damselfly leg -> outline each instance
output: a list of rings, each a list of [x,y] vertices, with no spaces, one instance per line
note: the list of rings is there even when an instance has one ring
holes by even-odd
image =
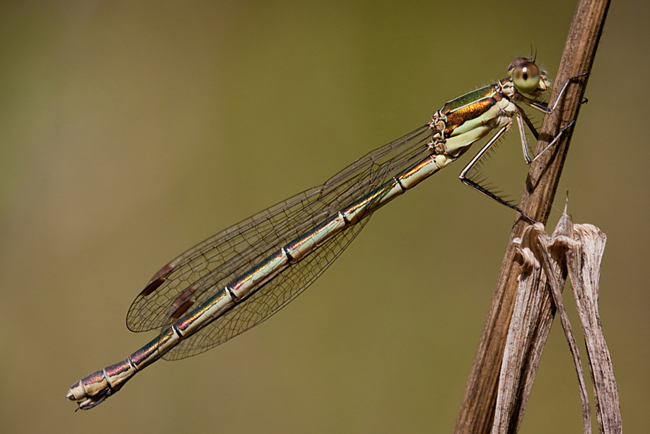
[[[535,65],[534,59],[519,58],[508,67],[508,77],[449,101],[433,115],[432,121],[358,159],[323,183],[276,204],[224,230],[191,248],[163,266],[136,297],[127,314],[127,327],[136,332],[157,330],[157,336],[122,361],[86,376],[72,385],[65,396],[84,410],[93,408],[120,390],[134,375],[161,358],[177,360],[199,354],[223,343],[263,321],[281,309],[309,286],[346,248],[376,211],[456,160],[476,142],[496,132],[460,173],[460,178],[463,183],[522,214],[527,221],[534,221],[517,206],[499,197],[467,176],[489,150],[512,126],[513,118],[517,119],[526,161],[530,163],[524,132],[525,123],[537,138],[537,131],[517,103],[522,102],[546,114],[553,112],[558,101],[550,108],[538,97],[552,85],[546,73]],[[548,146],[553,146],[569,124]],[[564,94],[566,82],[557,100]]]
[[[462,183],[476,190],[502,204],[519,212],[528,221],[534,224],[535,220],[522,211],[520,207],[501,197],[467,176],[481,159],[486,155],[489,150],[510,128],[512,124],[512,117],[517,119],[519,134],[525,161],[528,165],[534,161],[547,150],[554,146],[565,132],[574,125],[574,121],[570,122],[568,126],[562,128],[558,133],[546,146],[543,150],[532,158],[529,153],[529,149],[524,123],[538,141],[539,134],[527,115],[518,105],[512,103],[508,117],[499,117],[503,125],[462,170],[459,177]],[[544,73],[526,59],[518,59],[509,70],[514,87],[514,91],[505,84],[501,89],[503,94],[510,97],[511,101],[521,102],[545,114],[551,114],[557,107],[569,84],[586,75],[586,73],[580,74],[569,79],[563,85],[553,106],[549,108],[546,104],[535,99],[540,94],[540,90],[545,90]],[[530,85],[525,82],[539,80],[539,84]],[[526,94],[525,89],[533,89],[532,93]]]

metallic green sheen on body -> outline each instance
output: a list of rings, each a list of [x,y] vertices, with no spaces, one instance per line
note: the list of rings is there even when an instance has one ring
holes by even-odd
[[[441,108],[440,113],[446,117],[445,137],[449,137],[454,135],[454,130],[469,120],[477,119],[502,99],[503,97],[497,85],[489,85],[466,94],[448,102]]]
[[[302,291],[343,251],[373,213],[387,203],[454,161],[469,149],[472,144],[496,130],[491,138],[465,167],[459,177],[463,183],[521,213],[528,221],[533,222],[521,209],[470,179],[468,175],[480,160],[517,119],[525,159],[529,163],[535,160],[528,155],[524,125],[535,131],[526,115],[515,102],[521,102],[546,114],[554,111],[536,96],[550,87],[550,81],[531,59],[518,58],[508,67],[508,78],[468,93],[450,101],[433,114],[431,121],[410,133],[369,153],[338,173],[323,184],[292,197],[227,229],[192,248],[167,264],[155,274],[133,303],[127,316],[127,324],[132,331],[163,330],[157,337],[122,361],[89,375],[71,386],[65,398],[77,402],[79,409],[90,410],[121,389],[124,384],[138,372],[162,357],[173,360],[189,357],[209,349],[260,323],[285,305]],[[532,98],[522,94],[522,88],[531,94]],[[283,272],[283,278],[274,281]]]
[[[494,84],[492,84],[487,86],[477,89],[447,102],[440,111],[442,113],[446,115],[464,107],[485,99],[492,98],[498,91]]]

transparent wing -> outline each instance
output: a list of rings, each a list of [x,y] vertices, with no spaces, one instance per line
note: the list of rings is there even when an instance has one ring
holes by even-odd
[[[370,215],[361,222],[338,234],[307,257],[278,276],[252,295],[218,318],[195,334],[183,341],[162,357],[166,360],[177,360],[199,354],[221,344],[267,319],[301,293],[322,274],[347,247],[369,220]]]
[[[288,242],[305,233],[337,212],[362,197],[405,168],[421,159],[430,152],[426,145],[432,136],[427,124],[403,137],[369,153],[335,175],[322,185],[300,193],[226,229],[185,252],[170,262],[155,274],[146,287],[134,300],[127,314],[127,325],[130,330],[140,332],[165,327],[175,320],[172,314],[178,312],[178,304],[190,296],[195,306],[205,301],[226,285]],[[287,282],[292,278],[307,285],[325,269],[342,251],[364,224],[359,224],[335,237],[315,253],[291,267],[259,291],[277,297],[276,291],[287,290],[281,282]],[[210,340],[211,332],[202,332],[194,339],[198,342],[201,336],[209,340],[207,348],[217,345],[213,341],[233,336],[252,326],[256,322],[241,319],[246,315],[257,318],[257,322],[262,321],[261,314],[270,315],[299,293],[302,288],[293,288],[293,295],[284,295],[276,301],[263,300],[265,295],[252,295],[245,305],[250,306],[248,314],[240,308],[234,323],[247,325],[223,333]],[[176,351],[178,359],[198,352],[182,346]],[[229,315],[235,318],[235,311]],[[328,245],[331,252],[327,256]],[[188,347],[193,339],[188,339]],[[298,271],[289,271],[299,267]]]

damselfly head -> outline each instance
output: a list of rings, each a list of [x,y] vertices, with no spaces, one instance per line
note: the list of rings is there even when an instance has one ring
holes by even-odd
[[[527,58],[517,58],[508,66],[508,76],[512,81],[515,87],[519,92],[531,95],[535,95],[543,91],[548,90],[551,86],[551,81],[546,77],[546,72],[538,67],[535,63],[533,59]]]

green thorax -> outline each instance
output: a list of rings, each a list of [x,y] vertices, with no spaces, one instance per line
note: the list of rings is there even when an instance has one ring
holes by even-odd
[[[439,112],[446,117],[446,122],[445,137],[449,137],[457,127],[468,121],[478,118],[486,112],[505,97],[501,91],[501,86],[498,83],[489,85],[468,93],[446,103]]]

